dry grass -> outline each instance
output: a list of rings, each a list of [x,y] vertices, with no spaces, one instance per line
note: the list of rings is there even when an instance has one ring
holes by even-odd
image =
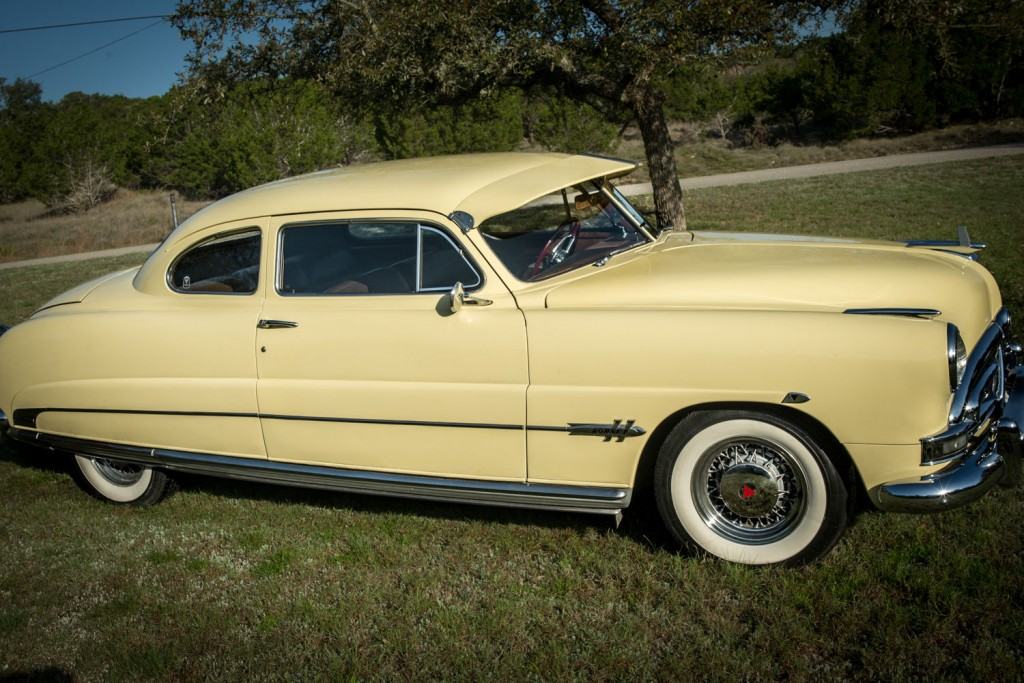
[[[700,130],[685,124],[674,124],[671,129],[676,145],[676,159],[681,177],[694,177],[724,173],[917,152],[1011,143],[1024,141],[1024,119],[1009,119],[1000,122],[970,125],[960,125],[911,135],[858,139],[835,144],[818,144],[796,145],[788,143],[755,147],[733,147],[727,141],[702,135]],[[613,154],[624,158],[643,161],[645,157],[639,131],[628,128]],[[648,181],[646,168],[641,166],[626,182]]]
[[[170,231],[171,223],[168,196],[165,192],[119,190],[113,200],[81,214],[54,215],[40,202],[33,200],[0,206],[0,262],[83,252],[158,242]],[[207,204],[178,199],[179,220],[183,220]]]

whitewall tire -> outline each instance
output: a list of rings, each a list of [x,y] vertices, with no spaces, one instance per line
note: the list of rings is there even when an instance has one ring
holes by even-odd
[[[693,413],[682,420],[666,439],[655,467],[655,492],[659,511],[668,528],[681,543],[725,560],[752,565],[797,565],[817,560],[834,546],[846,527],[848,498],[845,484],[825,452],[804,430],[775,416],[747,411],[713,411]]]
[[[79,480],[85,489],[99,498],[113,503],[145,506],[157,503],[170,492],[171,484],[170,480],[163,472],[146,467],[75,454],[76,465],[81,476]]]

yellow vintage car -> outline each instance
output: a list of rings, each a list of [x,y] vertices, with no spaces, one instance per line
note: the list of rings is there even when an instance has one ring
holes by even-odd
[[[858,495],[890,511],[938,511],[970,502],[1019,472],[1024,408],[1020,347],[1012,342],[998,287],[967,238],[946,242],[904,243],[732,233],[657,232],[610,182],[636,168],[633,162],[586,155],[485,154],[386,162],[326,171],[263,185],[216,202],[175,229],[141,267],[103,277],[60,295],[0,337],[0,407],[8,437],[73,455],[87,489],[114,503],[149,505],[167,494],[173,472],[190,472],[348,492],[615,515],[644,498],[655,501],[664,523],[681,544],[733,562],[793,565],[822,557],[843,533]]]

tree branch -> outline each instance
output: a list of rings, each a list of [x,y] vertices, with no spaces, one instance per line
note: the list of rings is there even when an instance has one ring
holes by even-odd
[[[612,4],[607,0],[586,0],[581,4],[592,13],[609,29],[613,32],[619,31],[622,26],[622,20],[621,16]]]

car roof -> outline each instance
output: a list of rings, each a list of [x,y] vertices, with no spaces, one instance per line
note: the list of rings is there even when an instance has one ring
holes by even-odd
[[[448,216],[457,210],[469,214],[477,226],[491,216],[509,211],[551,192],[592,178],[623,175],[637,167],[635,162],[592,155],[573,155],[553,153],[484,153],[410,159],[349,166],[317,172],[276,181],[231,195],[206,207],[176,229],[165,243],[170,244],[199,230],[226,222],[266,216],[333,211],[385,209],[426,210]]]

